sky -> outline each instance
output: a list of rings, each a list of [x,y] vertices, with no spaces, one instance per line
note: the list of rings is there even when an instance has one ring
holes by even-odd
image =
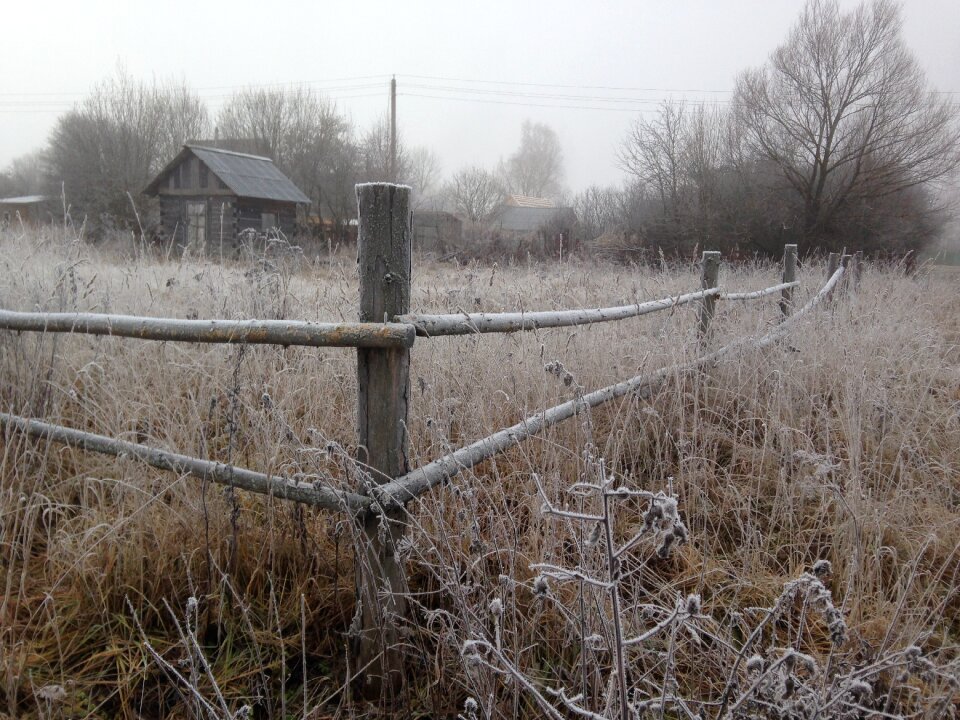
[[[491,168],[517,148],[524,119],[546,123],[556,130],[564,151],[567,187],[575,192],[591,184],[618,184],[624,175],[616,164],[616,151],[631,124],[642,114],[649,116],[665,98],[725,103],[739,71],[761,65],[787,34],[803,6],[802,0],[550,0],[461,2],[355,0],[349,1],[143,0],[12,0],[5,4],[0,42],[0,169],[16,157],[43,145],[58,115],[79,101],[95,84],[123,66],[135,78],[184,81],[208,102],[212,115],[232,92],[251,86],[305,86],[327,93],[360,128],[371,124],[388,110],[389,78],[395,74],[398,88],[398,122],[407,145],[429,147],[439,156],[445,177],[470,164]],[[960,0],[906,0],[902,6],[904,37],[935,89],[953,93],[960,104]],[[856,6],[855,0],[840,0],[844,9]]]

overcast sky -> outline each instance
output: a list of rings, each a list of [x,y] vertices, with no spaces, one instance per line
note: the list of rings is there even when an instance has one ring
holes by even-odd
[[[57,116],[122,63],[135,78],[182,79],[207,100],[212,116],[231,91],[252,85],[305,84],[327,93],[362,127],[387,110],[389,76],[398,77],[398,120],[408,144],[429,146],[440,156],[445,176],[468,163],[491,167],[517,147],[523,119],[549,123],[559,135],[566,158],[566,184],[575,191],[591,184],[618,183],[622,176],[615,163],[615,149],[639,112],[651,113],[664,97],[725,102],[739,70],[761,64],[784,38],[804,4],[801,0],[661,0],[515,2],[427,2],[240,0],[84,1],[14,0],[4,4],[0,54],[0,169],[19,155],[42,146]],[[953,92],[960,103],[960,0],[905,0],[904,37],[937,90]]]

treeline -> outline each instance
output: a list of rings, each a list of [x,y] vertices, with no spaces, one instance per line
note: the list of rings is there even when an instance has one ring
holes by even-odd
[[[898,255],[921,248],[937,235],[948,216],[937,192],[946,181],[954,180],[960,157],[960,127],[951,97],[931,90],[915,59],[902,42],[899,6],[890,0],[879,0],[842,13],[835,1],[809,1],[785,43],[776,49],[764,66],[740,74],[730,104],[689,105],[666,102],[654,117],[638,119],[619,149],[618,162],[630,179],[623,188],[589,188],[574,199],[585,237],[598,239],[597,248],[627,256],[658,250],[671,254],[709,246],[733,254],[776,254],[786,242],[798,243],[802,253],[813,249],[837,251],[845,247]]]
[[[893,0],[872,0],[844,13],[835,0],[809,0],[788,37],[763,66],[740,73],[730,100],[701,104],[667,102],[653,115],[636,119],[614,158],[628,179],[619,187],[591,187],[572,197],[565,188],[563,153],[558,135],[545,123],[524,122],[517,150],[487,167],[463,167],[443,179],[438,158],[430,149],[397,143],[396,179],[414,187],[414,207],[449,210],[475,229],[479,241],[508,193],[550,198],[576,209],[583,246],[624,259],[683,254],[708,246],[732,255],[777,254],[785,243],[797,242],[802,253],[853,248],[899,255],[921,248],[939,235],[948,215],[938,198],[941,187],[955,181],[960,159],[960,124],[951,94],[934,92],[902,39],[900,8]],[[102,83],[71,111],[59,118],[45,150],[17,159],[0,179],[0,195],[39,192],[63,198],[75,223],[83,222],[91,238],[117,227],[137,228],[134,204],[137,194],[186,141],[198,140],[269,157],[312,199],[312,211],[340,232],[355,215],[354,183],[390,179],[390,138],[386,117],[362,130],[327,97],[312,91],[252,88],[234,94],[213,119],[201,98],[182,83],[138,83],[122,71]]]

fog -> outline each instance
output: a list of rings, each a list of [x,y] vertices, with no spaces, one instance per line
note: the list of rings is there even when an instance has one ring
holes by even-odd
[[[387,110],[390,75],[398,81],[398,122],[407,143],[429,147],[440,157],[444,176],[467,164],[491,166],[517,148],[523,119],[549,124],[559,135],[566,163],[566,186],[575,192],[591,184],[618,183],[623,174],[615,162],[615,151],[633,118],[654,112],[664,98],[727,103],[737,72],[761,64],[786,35],[803,2],[778,0],[743,2],[699,0],[594,3],[560,2],[460,4],[439,2],[382,3],[209,2],[130,3],[100,0],[86,3],[21,2],[5,7],[4,37],[0,45],[0,169],[16,157],[42,146],[57,117],[121,65],[136,79],[184,80],[208,103],[212,117],[231,92],[254,85],[287,86],[304,85],[326,93],[363,129]],[[912,0],[903,7],[904,37],[935,87],[960,97],[960,5],[954,0]]]

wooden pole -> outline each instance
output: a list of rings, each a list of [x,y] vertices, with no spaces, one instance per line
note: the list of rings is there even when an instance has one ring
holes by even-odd
[[[323,485],[324,478],[273,476],[242,468],[174,453],[155,448],[27,418],[0,412],[0,427],[14,429],[29,436],[50,440],[87,451],[111,455],[133,457],[155,468],[188,475],[253,492],[337,511],[361,512],[369,510],[372,503],[370,498],[354,493],[343,492]]]
[[[391,78],[390,93],[390,182],[397,182],[397,134],[396,111],[396,81],[395,76]]]
[[[357,598],[362,625],[356,645],[356,668],[365,668],[363,692],[369,699],[399,690],[403,676],[402,659],[399,650],[398,621],[405,615],[405,580],[402,567],[396,556],[396,547],[404,529],[404,510],[393,508],[379,516],[370,514],[362,520],[357,557]],[[379,322],[410,311],[411,239],[410,188],[387,183],[369,183],[356,186],[359,213],[358,258],[360,278],[360,317],[366,322]],[[359,459],[368,466],[374,485],[384,484],[408,472],[408,443],[409,349],[357,349]]]
[[[416,328],[409,324],[385,323],[381,321],[368,323],[335,323],[253,319],[249,320],[201,320],[86,313],[52,313],[0,310],[0,328],[7,330],[98,335],[173,342],[265,344],[322,347],[369,347],[388,348],[411,347],[415,339]]]
[[[854,291],[858,290],[860,285],[862,275],[864,254],[862,250],[855,252],[853,258],[852,277],[851,284]]]
[[[840,258],[840,263],[844,269],[844,273],[841,279],[841,291],[849,293],[852,286],[851,278],[853,261],[853,256],[849,254],[842,254]]]
[[[828,255],[827,274],[828,280],[836,272],[840,265],[840,253],[832,252]],[[833,291],[827,296],[827,300],[832,299]]]
[[[784,248],[782,280],[783,283],[792,283],[796,281],[797,261],[797,244],[786,244]],[[786,318],[792,312],[794,289],[792,288],[785,288],[782,292],[780,307],[782,315]]]
[[[721,253],[717,251],[704,251],[702,255],[701,270],[701,289],[704,290],[717,287],[718,283]],[[707,337],[712,319],[715,313],[716,295],[705,295],[701,301],[698,330],[698,336],[702,341]]]
[[[414,324],[418,335],[429,337],[447,335],[459,335],[483,333],[502,333],[579,325],[625,319],[663,310],[670,310],[678,306],[699,300],[708,294],[718,295],[720,290],[714,288],[704,291],[699,291],[633,305],[591,309],[497,313],[421,314],[410,314],[393,317],[394,322],[401,325]]]

